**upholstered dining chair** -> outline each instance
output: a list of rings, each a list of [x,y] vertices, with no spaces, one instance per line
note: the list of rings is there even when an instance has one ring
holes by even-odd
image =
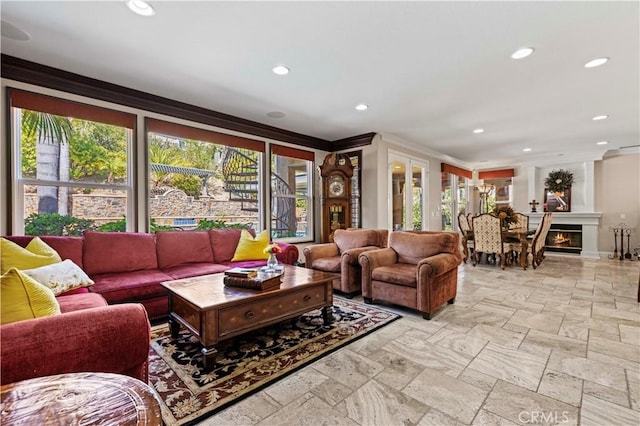
[[[500,265],[503,270],[505,267],[506,261],[503,241],[502,236],[502,227],[500,218],[489,213],[485,213],[473,218],[474,245],[473,264],[474,267],[479,261],[480,253],[488,254],[495,254],[495,256],[500,258]]]
[[[532,241],[529,245],[527,253],[532,255],[532,265],[535,270],[544,259],[544,251],[546,243],[546,238],[552,222],[552,213],[547,211],[543,216],[537,228]]]
[[[517,217],[517,223],[513,223],[509,225],[509,229],[517,230],[521,230],[528,231],[529,229],[529,216],[526,215],[518,212],[517,212],[513,214],[515,215],[513,216]]]
[[[472,254],[474,249],[473,237],[472,228],[470,222],[470,218],[463,213],[458,214],[458,223],[459,229],[461,233],[461,238],[463,246],[463,261],[466,263],[470,253]]]

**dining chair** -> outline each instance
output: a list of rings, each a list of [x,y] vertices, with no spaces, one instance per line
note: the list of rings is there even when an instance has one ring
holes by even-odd
[[[517,219],[517,223],[513,223],[509,225],[509,229],[517,230],[521,230],[528,231],[529,229],[529,216],[526,215],[521,213],[516,212],[514,215]]]
[[[473,267],[479,262],[479,253],[494,254],[500,258],[500,265],[503,270],[505,267],[506,261],[502,236],[502,232],[501,219],[491,214],[486,213],[472,218],[474,237]]]
[[[470,252],[472,254],[474,250],[474,246],[472,230],[468,217],[465,214],[461,213],[458,216],[458,224],[461,234],[461,241],[463,245],[463,251],[464,253],[463,260],[466,264]]]
[[[532,265],[535,270],[544,259],[544,251],[546,243],[546,238],[552,222],[552,213],[547,211],[543,216],[539,224],[528,252],[532,254]]]

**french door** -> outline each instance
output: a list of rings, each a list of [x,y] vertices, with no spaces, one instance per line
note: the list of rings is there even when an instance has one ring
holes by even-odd
[[[398,154],[389,154],[389,186],[390,190],[389,209],[389,227],[393,230],[422,230],[428,227],[426,211],[427,211],[427,164]]]

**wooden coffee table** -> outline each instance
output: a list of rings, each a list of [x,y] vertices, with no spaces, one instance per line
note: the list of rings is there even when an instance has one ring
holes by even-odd
[[[233,287],[226,287],[223,283],[224,273],[215,274],[164,282],[162,284],[169,292],[169,321],[172,337],[177,338],[180,326],[184,327],[197,337],[203,347],[201,351],[204,357],[204,368],[211,368],[214,364],[217,352],[214,346],[220,341],[298,316],[315,309],[322,309],[323,319],[326,325],[332,321],[332,306],[333,302],[332,283],[339,275],[284,264],[284,273],[280,287],[273,290],[259,291]]]

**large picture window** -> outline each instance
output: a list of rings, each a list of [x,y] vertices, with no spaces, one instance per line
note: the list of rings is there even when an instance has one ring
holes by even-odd
[[[149,229],[168,229],[183,230],[234,227],[248,227],[263,230],[261,202],[261,187],[262,175],[260,165],[265,146],[263,142],[153,119],[146,119],[148,153]]]
[[[8,89],[10,102],[12,147],[16,148],[12,155],[14,190],[12,194],[14,208],[13,233],[33,235],[80,235],[84,229],[107,230],[117,227],[127,228],[127,218],[133,217],[131,200],[132,196],[132,186],[130,176],[130,156],[135,119],[135,115],[15,89]]]
[[[271,159],[270,163],[271,171],[271,234],[273,239],[288,238],[309,240],[313,239],[312,193],[312,177],[314,154],[310,152],[278,145],[271,145]]]

